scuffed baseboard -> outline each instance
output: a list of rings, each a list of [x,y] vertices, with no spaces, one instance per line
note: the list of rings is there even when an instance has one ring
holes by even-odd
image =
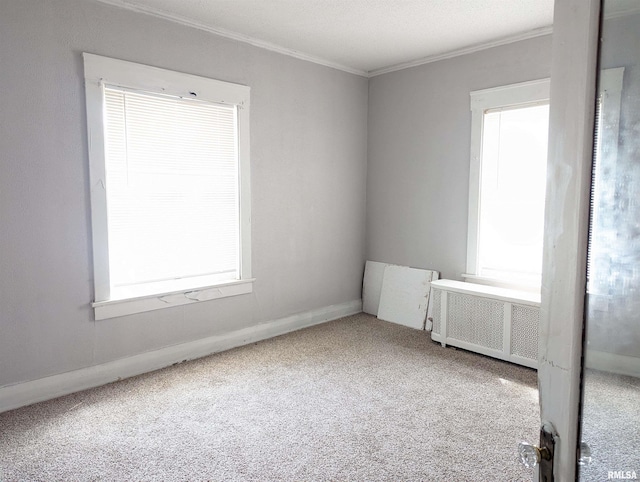
[[[168,347],[97,365],[18,384],[0,387],[0,413],[6,411],[98,386],[166,367],[178,362],[194,359],[273,337],[332,320],[362,312],[362,301],[360,299],[297,314],[228,333]]]
[[[640,378],[640,358],[636,357],[615,354],[593,350],[586,351],[586,367],[593,369],[622,375],[626,375]]]

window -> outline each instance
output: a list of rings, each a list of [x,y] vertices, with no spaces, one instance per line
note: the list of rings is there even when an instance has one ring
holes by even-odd
[[[467,270],[464,278],[483,283],[516,288],[539,289],[541,280],[547,152],[549,105],[549,79],[471,92],[472,127]]]
[[[84,53],[89,140],[96,320],[183,304],[248,293],[252,291],[250,237],[249,150],[249,91],[248,87]]]

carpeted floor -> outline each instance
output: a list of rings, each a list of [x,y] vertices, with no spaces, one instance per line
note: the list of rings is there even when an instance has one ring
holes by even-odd
[[[582,433],[581,440],[587,443],[591,451],[592,461],[590,465],[580,467],[579,475],[581,482],[600,482],[610,479],[609,471],[635,472],[640,478],[640,379],[593,370],[587,370],[584,377],[584,398],[582,420]]]
[[[360,314],[66,397],[0,414],[0,480],[303,480],[531,481],[532,471],[516,464],[516,445],[520,440],[537,441],[539,418],[535,371],[471,353],[443,347],[430,341],[429,334],[377,320],[369,315]]]

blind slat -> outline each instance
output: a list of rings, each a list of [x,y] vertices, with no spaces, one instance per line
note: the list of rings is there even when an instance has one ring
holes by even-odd
[[[239,260],[238,162],[236,111],[233,107],[105,87],[106,160],[110,271],[112,286],[120,286],[217,273],[229,273],[229,279],[237,279]]]

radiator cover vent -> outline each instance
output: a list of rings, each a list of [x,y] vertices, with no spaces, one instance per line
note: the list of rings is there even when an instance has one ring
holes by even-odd
[[[538,342],[539,309],[524,306],[514,305],[512,309],[512,319],[511,354],[521,356],[533,360],[537,360],[538,352]],[[531,342],[535,339],[535,343]]]
[[[503,316],[504,308],[502,302],[485,298],[456,293],[450,293],[448,299],[448,309],[449,319],[447,336],[457,340],[480,345],[502,351],[503,341]]]
[[[533,295],[497,288],[448,280],[432,281],[432,311],[433,323],[431,338],[444,346],[451,345],[537,369],[539,312],[539,301],[532,300]]]
[[[441,322],[440,324],[441,316],[441,290],[433,289],[432,287],[432,295],[431,302],[433,303],[432,308],[433,325],[432,329],[432,333],[441,334]]]

